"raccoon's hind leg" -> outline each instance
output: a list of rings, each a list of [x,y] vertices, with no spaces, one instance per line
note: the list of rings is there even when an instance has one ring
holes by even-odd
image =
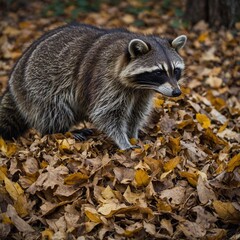
[[[9,91],[8,89],[4,94],[1,99],[0,106],[0,136],[1,136],[5,139],[9,140],[13,138],[16,138],[21,135],[29,129],[28,125],[19,112],[13,99],[13,97]]]

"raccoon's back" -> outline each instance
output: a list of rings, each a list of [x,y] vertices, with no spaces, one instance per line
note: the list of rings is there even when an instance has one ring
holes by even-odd
[[[11,75],[9,83],[10,85],[10,91],[12,91],[16,99],[22,100],[26,96],[42,97],[46,98],[47,95],[52,95],[59,91],[63,90],[70,87],[72,88],[74,83],[71,79],[75,79],[78,69],[78,67],[84,59],[86,53],[93,43],[103,32],[99,29],[78,25],[68,25],[51,31],[32,44],[24,53],[15,66]]]

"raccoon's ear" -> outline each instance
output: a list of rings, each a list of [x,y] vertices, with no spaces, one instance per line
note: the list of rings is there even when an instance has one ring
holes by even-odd
[[[180,35],[182,36],[179,36],[173,40],[171,42],[172,47],[177,50],[181,49],[186,43],[187,39],[188,38],[184,35]]]
[[[131,57],[134,58],[137,56],[147,53],[150,49],[148,45],[146,44],[148,43],[146,43],[140,39],[133,39],[129,42],[128,46],[128,50],[130,54]]]

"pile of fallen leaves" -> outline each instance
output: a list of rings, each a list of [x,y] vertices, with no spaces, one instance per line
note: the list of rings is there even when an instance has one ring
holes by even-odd
[[[76,142],[70,134],[41,136],[33,130],[13,142],[0,141],[0,239],[113,239],[202,239],[215,240],[228,239],[235,240],[240,238],[240,84],[240,48],[239,44],[240,36],[236,30],[228,31],[223,29],[217,32],[209,29],[205,22],[200,22],[190,30],[181,26],[172,28],[173,11],[169,10],[163,15],[158,14],[160,7],[149,7],[136,15],[125,12],[129,2],[123,2],[118,6],[110,6],[103,4],[98,13],[90,13],[79,18],[82,22],[104,26],[125,26],[134,31],[140,31],[144,33],[155,33],[175,37],[179,34],[186,34],[189,40],[185,49],[181,52],[186,63],[186,82],[183,88],[183,95],[175,99],[164,98],[158,94],[154,100],[155,109],[149,126],[142,131],[139,144],[142,148],[129,151],[119,151],[106,136],[97,133],[90,139],[85,142]],[[7,17],[0,21],[0,80],[4,91],[10,69],[25,48],[45,31],[63,24],[60,18],[39,18],[41,3],[33,3],[30,9],[20,9],[16,13],[10,12]],[[134,23],[145,22],[145,27],[137,28]],[[26,18],[35,12],[36,17]]]

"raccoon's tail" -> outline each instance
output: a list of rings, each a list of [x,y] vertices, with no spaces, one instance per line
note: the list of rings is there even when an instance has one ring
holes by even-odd
[[[24,133],[29,128],[25,121],[21,115],[18,110],[11,94],[9,90],[6,90],[6,91],[3,95],[0,100],[0,136],[5,139],[8,140],[13,139],[11,138],[16,138]]]

